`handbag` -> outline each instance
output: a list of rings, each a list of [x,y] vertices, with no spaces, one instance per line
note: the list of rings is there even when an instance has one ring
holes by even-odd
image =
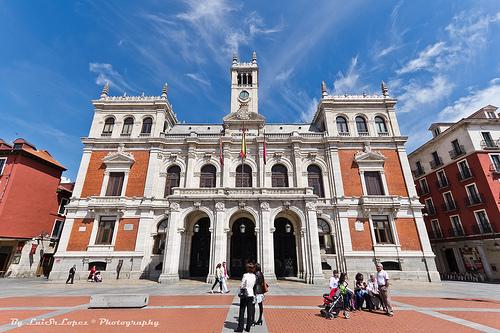
[[[263,285],[263,293],[267,293],[269,290],[269,286],[268,284],[264,282]]]
[[[240,288],[238,293],[238,297],[243,298],[249,297],[248,296],[248,292],[247,288]]]

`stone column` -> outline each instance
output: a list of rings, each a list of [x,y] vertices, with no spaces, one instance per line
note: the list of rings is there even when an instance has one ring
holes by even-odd
[[[481,244],[475,245],[479,253],[483,267],[486,276],[489,281],[492,281],[494,278],[486,253],[485,254],[484,244],[482,241]]]
[[[317,218],[316,210],[315,206],[313,202],[306,202],[306,221],[307,231],[309,239],[310,252],[311,258],[311,272],[312,274],[310,278],[311,282],[315,284],[324,283],[324,278],[322,270],[321,261],[321,257],[319,241],[318,235]]]
[[[160,174],[160,166],[163,156],[163,155],[156,150],[151,150],[150,154],[148,167],[146,180],[144,192],[144,197],[154,197],[161,198],[163,197],[163,193],[160,194],[158,183],[158,178]]]
[[[460,249],[456,247],[452,247],[453,250],[455,258],[459,271],[459,273],[465,273],[466,271],[465,264],[464,266],[463,258],[459,250]]]
[[[230,151],[230,138],[229,141],[225,141],[223,137],[223,149],[224,153],[223,156],[223,160],[224,164],[222,168],[222,187],[230,187],[231,178],[230,177],[230,158],[231,160]]]
[[[302,177],[303,179],[303,174],[302,163],[300,153],[300,148],[297,144],[293,144],[292,148],[293,154],[293,160],[295,171],[294,169],[295,181],[295,186],[298,187],[302,187],[307,186],[307,183],[304,183]]]
[[[302,273],[300,277],[303,278],[306,283],[310,283],[311,269],[310,258],[308,249],[309,247],[306,235],[307,235],[307,231],[305,226],[300,229],[300,242],[301,246],[302,262],[302,269],[303,267]]]
[[[91,148],[85,147],[83,151],[83,153],[77,176],[72,194],[72,197],[80,198],[86,176],[91,156],[91,152],[92,152]]]
[[[187,188],[191,188],[196,186],[194,180],[194,164],[196,156],[195,151],[195,146],[191,144],[188,149],[186,165],[185,180],[185,187]]]
[[[179,250],[181,246],[181,233],[185,231],[182,226],[182,222],[180,219],[179,204],[175,202],[170,204],[170,208],[171,210],[169,223],[167,239],[163,263],[163,270],[158,282],[162,283],[166,283],[179,280],[179,265],[180,255]]]
[[[262,224],[261,233],[262,237],[261,241],[262,247],[262,254],[261,259],[262,270],[266,280],[276,280],[274,260],[274,242],[273,238],[274,226],[271,220],[270,213],[270,207],[268,202],[260,202],[260,208],[261,226]]]
[[[226,261],[227,255],[227,232],[225,229],[225,206],[224,202],[220,201],[215,204],[215,248],[213,264],[214,266],[225,261]]]

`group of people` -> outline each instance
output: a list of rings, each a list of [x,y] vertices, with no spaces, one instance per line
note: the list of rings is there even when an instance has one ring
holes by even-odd
[[[227,262],[217,263],[215,274],[215,281],[210,291],[212,293],[214,292],[214,288],[218,285],[219,285],[219,292],[222,293],[229,293],[229,290],[227,286],[227,281],[229,277],[227,270],[226,263]]]
[[[234,332],[243,332],[245,311],[247,315],[245,329],[246,333],[250,331],[251,326],[256,325],[262,325],[263,307],[264,295],[268,290],[268,285],[266,284],[264,276],[261,270],[261,264],[250,262],[245,265],[246,272],[242,278],[238,295],[240,298],[238,325]],[[259,317],[257,321],[255,321],[255,304],[258,304],[259,308]]]
[[[340,273],[336,270],[333,271],[333,275],[330,279],[329,286],[332,294],[335,290],[339,289],[344,301],[344,316],[349,319],[349,311],[361,310],[365,308],[371,311],[378,309],[383,308],[388,316],[394,316],[390,299],[389,286],[389,275],[383,268],[382,263],[377,263],[376,268],[377,272],[374,274],[370,274],[368,281],[365,283],[363,274],[359,273],[356,274],[354,287],[352,290],[349,286],[347,273]]]
[[[102,279],[101,272],[96,270],[96,266],[92,266],[91,271],[90,269],[89,275],[87,279],[87,281],[94,282],[102,282]]]

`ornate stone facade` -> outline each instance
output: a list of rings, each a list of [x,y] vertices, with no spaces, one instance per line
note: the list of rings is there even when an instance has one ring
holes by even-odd
[[[105,276],[115,277],[117,267],[121,267],[120,278],[147,278],[166,282],[194,276],[212,281],[217,263],[227,261],[230,275],[239,276],[246,259],[260,261],[267,279],[282,278],[298,279],[310,283],[323,283],[325,274],[330,275],[332,269],[365,274],[373,271],[375,261],[385,262],[395,278],[426,280],[439,279],[421,213],[421,206],[416,195],[404,146],[407,138],[400,135],[394,109],[397,100],[390,98],[386,89],[382,95],[330,96],[322,86],[322,96],[312,122],[300,124],[268,124],[258,110],[258,67],[255,53],[250,63],[241,63],[234,57],[231,69],[231,109],[221,124],[196,125],[179,123],[167,98],[166,86],[160,97],[109,97],[109,88],[104,89],[100,99],[93,101],[95,112],[89,136],[82,140],[85,146],[72,201],[70,205],[53,272],[52,278],[62,278],[74,263],[84,277],[89,266],[97,264]],[[240,157],[244,129],[247,146],[245,159]]]

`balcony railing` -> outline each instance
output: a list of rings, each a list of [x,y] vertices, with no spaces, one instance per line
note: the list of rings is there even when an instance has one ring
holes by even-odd
[[[358,132],[358,135],[361,136],[369,136],[369,132]]]
[[[449,182],[447,178],[441,178],[443,179],[438,179],[438,181],[436,183],[437,187],[440,189],[450,186]]]
[[[460,227],[461,228],[450,228],[446,230],[446,233],[447,237],[464,237],[465,235],[465,234],[464,230]]]
[[[389,132],[378,132],[378,135],[381,136],[389,136]]]
[[[486,234],[493,233],[493,230],[491,225],[490,224],[484,225],[479,226],[478,224],[474,224],[472,227],[473,233],[476,234]]]
[[[448,212],[453,211],[458,209],[458,206],[454,200],[450,201],[446,202],[448,203],[442,204],[442,207],[443,211]]]
[[[451,159],[455,159],[465,154],[466,152],[463,145],[459,145],[458,148],[454,148],[454,149],[449,151],[449,156],[450,154]]]
[[[424,212],[425,212],[429,215],[427,216],[432,216],[436,215],[436,210],[434,206],[432,206],[424,208]]]
[[[418,177],[425,174],[425,172],[424,168],[418,168],[414,170],[412,170],[413,175],[416,177]]]
[[[338,132],[339,136],[350,136],[350,133],[348,132],[339,132],[339,134]]]
[[[429,189],[427,188],[420,188],[417,192],[419,193],[416,193],[420,196],[426,195],[430,193]]]
[[[461,181],[466,180],[473,177],[474,176],[471,169],[469,168],[461,168],[461,170],[457,175],[458,180]]]
[[[487,150],[493,150],[500,149],[500,139],[498,140],[482,140],[480,144],[481,144],[481,148]]]
[[[493,163],[491,164],[490,165],[490,169],[489,167],[490,172],[492,172],[494,174],[500,174],[500,165],[497,165]]]
[[[109,137],[113,134],[110,132],[102,132],[101,135],[103,137]]]
[[[440,157],[436,157],[438,158],[432,160],[429,162],[432,169],[434,169],[438,168],[438,167],[443,165],[442,159]]]
[[[485,202],[485,200],[480,196],[482,195],[478,194],[473,196],[465,198],[465,205],[469,207],[470,206],[478,205],[480,204],[484,204]]]

